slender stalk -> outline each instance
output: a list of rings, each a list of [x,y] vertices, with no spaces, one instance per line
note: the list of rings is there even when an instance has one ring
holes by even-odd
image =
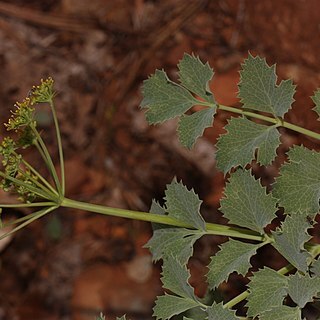
[[[39,207],[52,206],[57,204],[54,202],[37,202],[35,203],[26,203],[8,204],[0,204],[0,208],[22,208],[35,207]]]
[[[58,194],[57,192],[45,178],[31,165],[26,161],[27,160],[22,159],[22,163],[35,175],[36,175],[48,189],[57,196],[58,196]]]
[[[36,137],[41,149],[42,149],[44,157],[45,157],[48,168],[54,180],[56,186],[58,190],[59,194],[61,194],[61,187],[60,182],[58,178],[56,170],[53,163],[52,159],[48,150],[42,138],[34,126],[31,126],[31,128]]]
[[[42,217],[52,211],[56,209],[59,206],[55,206],[51,207],[42,209],[37,212],[33,214],[31,218],[25,221],[10,231],[0,236],[0,240],[8,236],[25,227],[34,221]]]
[[[248,290],[246,290],[228,302],[223,305],[223,308],[231,308],[243,300],[247,298],[250,293],[250,291]],[[295,267],[290,264],[278,270],[277,273],[284,275],[295,269]]]
[[[34,177],[30,176],[28,177],[32,183],[36,185],[39,189],[43,190],[46,193],[54,195],[52,196],[57,196],[57,194],[56,193],[52,193],[52,191],[45,186],[36,179]],[[24,171],[19,169],[18,172],[22,175],[23,175],[24,177],[25,173]]]
[[[265,241],[265,235],[261,235],[258,233],[254,231],[248,229],[217,224],[210,223],[206,223],[206,232],[204,233],[211,235],[219,235],[233,237],[251,240],[260,241]]]
[[[283,120],[282,125],[285,128],[287,128],[297,132],[305,135],[315,139],[320,140],[320,134],[304,128],[298,126],[284,121]]]
[[[279,118],[270,117],[266,116],[253,112],[238,108],[221,105],[216,106],[218,109],[231,112],[258,119],[263,120],[270,123],[287,128],[294,131],[305,135],[315,139],[320,140],[320,134],[304,128],[298,126],[287,122]],[[208,107],[208,103],[202,103],[202,105],[207,105]],[[209,105],[211,107],[214,105]]]
[[[224,303],[223,308],[231,308],[243,300],[247,298],[250,292],[248,291],[250,290],[246,290],[225,304]],[[313,258],[317,257],[320,253],[320,245],[313,245],[311,246],[307,246],[309,247],[308,250],[311,254]],[[294,270],[295,268],[293,265],[289,264],[288,265],[278,270],[277,273],[284,275]]]
[[[218,110],[221,110],[230,112],[243,115],[249,117],[259,119],[268,122],[272,124],[275,124],[294,131],[300,133],[318,140],[320,140],[320,134],[315,132],[287,122],[280,118],[277,118],[266,116],[244,109],[222,105],[218,105],[210,104],[206,102],[200,102],[199,100],[198,104],[201,105],[205,106],[212,107],[216,106]]]
[[[320,253],[320,244],[317,244],[307,243],[306,242],[305,247],[309,252],[312,256],[314,258],[316,258]]]
[[[108,215],[125,218],[169,225],[186,228],[190,228],[194,229],[192,226],[185,223],[164,215],[160,215],[152,214],[144,212],[140,212],[117,208],[106,207],[101,205],[91,204],[70,199],[64,198],[61,202],[61,206],[71,208]],[[210,223],[206,223],[206,231],[204,231],[205,234],[220,235],[234,237],[251,240],[260,241],[264,241],[265,237],[256,232],[250,230],[228,226]]]
[[[36,147],[39,153],[44,161],[47,168],[49,168],[49,163],[39,143],[36,139],[34,142],[34,144]]]
[[[282,123],[278,119],[271,117],[266,116],[256,113],[242,109],[222,105],[218,105],[218,109],[235,113],[245,115],[245,116],[254,118],[266,121],[267,122],[274,124],[278,124]]]
[[[1,228],[5,228],[12,225],[19,224],[17,223],[23,222],[30,219],[31,218],[32,218],[39,215],[39,211],[35,211],[37,212],[32,213],[20,218],[14,220],[7,223],[1,225]],[[47,207],[51,207],[56,204],[53,203],[53,205]]]
[[[60,131],[59,124],[57,117],[56,112],[53,101],[51,99],[50,104],[49,102],[52,111],[54,123],[55,124],[56,134],[58,146],[59,157],[61,173],[61,192],[63,196],[65,192],[65,177],[64,160],[62,144]]]
[[[22,186],[26,188],[31,192],[32,192],[45,199],[50,199],[54,201],[58,200],[50,193],[51,194],[46,193],[42,190],[24,182],[20,180],[7,175],[2,172],[0,172],[0,176],[11,181],[17,185]]]

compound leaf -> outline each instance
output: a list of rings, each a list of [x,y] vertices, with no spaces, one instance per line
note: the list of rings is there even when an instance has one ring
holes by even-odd
[[[286,277],[267,267],[254,273],[249,284],[249,289],[250,293],[247,299],[248,313],[248,317],[254,317],[267,311],[272,310],[272,308],[279,307],[282,305],[282,302],[287,293],[288,281]]]
[[[163,319],[161,320],[166,320],[171,318],[172,316],[180,314],[183,312],[198,306],[197,302],[193,300],[179,297],[171,295],[165,294],[165,295],[157,297],[157,299],[155,303],[155,307],[153,309],[154,312],[153,315],[158,320]]]
[[[276,199],[270,194],[266,194],[266,189],[261,186],[260,182],[251,175],[250,171],[244,170],[237,170],[236,172],[232,173],[224,191],[224,197],[221,201],[221,205],[220,209],[228,220],[229,219],[230,223],[245,227],[262,233],[264,232],[263,228],[275,218],[276,206]]]
[[[301,320],[301,311],[299,307],[294,308],[283,305],[280,306],[273,309],[262,314],[259,319],[262,320]]]
[[[220,304],[214,304],[206,309],[206,310],[208,314],[208,320],[235,320],[239,319],[235,316],[235,312],[228,309],[224,309],[222,303],[218,303]]]
[[[178,182],[174,179],[171,184],[167,185],[167,188],[165,192],[166,205],[168,214],[169,216],[178,220],[186,223],[198,229],[205,230],[205,223],[200,213],[200,206],[202,202],[194,192],[193,189],[189,190],[180,182]]]
[[[280,85],[276,85],[277,79],[275,71],[275,65],[269,67],[265,59],[258,57],[253,57],[250,53],[248,57],[245,61],[240,72],[239,95],[244,108],[248,108],[254,110],[271,113],[275,116],[281,117],[290,109],[291,105],[294,101],[293,97],[295,92],[295,87],[291,80],[282,81]]]
[[[203,135],[205,128],[210,127],[212,124],[213,117],[216,111],[216,107],[210,107],[210,108],[202,110],[196,112],[191,115],[182,115],[179,121],[178,128],[178,134],[181,144],[187,148],[191,149],[193,146],[197,138]]]
[[[164,71],[157,70],[150,78],[144,81],[142,91],[144,98],[140,106],[148,108],[146,115],[147,121],[151,124],[161,123],[167,120],[181,115],[198,102],[189,91],[169,80],[169,79]]]
[[[313,218],[319,211],[320,188],[320,153],[312,151],[302,146],[294,146],[288,153],[290,162],[283,165],[280,170],[280,177],[276,178],[276,183],[273,190],[273,195],[279,199],[280,206],[284,207],[286,213],[294,215],[297,214],[309,215]]]
[[[257,148],[257,162],[263,165],[268,165],[273,161],[276,155],[276,150],[280,143],[279,139],[280,135],[276,127],[274,126],[268,126],[255,123],[245,118],[232,118],[226,126],[227,133],[220,136],[217,143],[217,167],[226,174],[231,168],[239,165],[243,167],[254,159],[256,150]]]
[[[296,215],[294,216],[287,216],[284,222],[282,223],[280,231],[273,232],[273,235],[275,242],[271,244],[293,265],[299,270],[303,272],[307,272],[307,259],[311,256],[304,248],[304,243],[308,241],[311,237],[307,233],[307,229],[311,227],[307,219],[302,215]]]
[[[178,295],[182,297],[191,299],[196,300],[193,289],[188,282],[190,275],[189,271],[187,270],[186,265],[182,265],[173,257],[169,257],[163,261],[163,266],[162,279],[163,287]]]
[[[178,64],[179,72],[179,78],[182,85],[190,91],[209,102],[214,102],[213,96],[210,90],[209,86],[209,82],[212,78],[214,74],[212,69],[208,63],[203,64],[199,58],[193,55],[185,54],[183,58]]]
[[[298,273],[295,274],[288,277],[288,293],[294,302],[301,308],[302,308],[309,302],[313,301],[313,297],[315,297],[320,290],[320,278],[313,278],[308,275],[301,275]]]
[[[209,271],[207,277],[208,282],[211,289],[218,287],[220,283],[227,280],[230,274],[235,271],[239,274],[245,275],[250,267],[250,259],[256,252],[260,245],[256,245],[242,242],[231,239],[221,245],[221,250],[215,255],[211,259],[211,261],[208,267]]]
[[[315,107],[312,109],[317,113],[318,117],[319,120],[320,116],[320,89],[318,89],[313,93],[315,94],[311,97],[314,103],[315,103]]]
[[[145,246],[147,248],[151,251],[154,261],[165,258],[170,256],[174,256],[182,265],[187,263],[187,262],[193,253],[193,246],[196,240],[197,240],[204,234],[197,230],[192,230],[181,228],[164,228],[155,230],[152,237]]]

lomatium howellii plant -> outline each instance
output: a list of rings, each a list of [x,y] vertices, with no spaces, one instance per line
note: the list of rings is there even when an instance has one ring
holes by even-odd
[[[11,230],[1,235],[0,240],[59,207],[80,209],[101,214],[153,222],[153,235],[146,245],[150,250],[154,261],[163,260],[162,284],[167,293],[156,298],[153,316],[158,320],[166,320],[180,314],[185,320],[233,320],[238,319],[271,320],[299,320],[307,318],[306,304],[316,305],[320,295],[320,247],[316,222],[320,209],[320,153],[301,146],[292,146],[287,153],[288,159],[280,168],[274,184],[268,188],[256,179],[251,169],[253,161],[257,166],[270,166],[277,157],[277,150],[282,142],[280,138],[287,129],[319,141],[320,134],[286,121],[284,116],[291,111],[296,87],[290,79],[278,84],[274,66],[269,67],[264,58],[249,56],[241,67],[239,89],[240,107],[220,105],[216,100],[209,84],[214,74],[208,63],[204,64],[197,56],[186,54],[178,65],[178,82],[173,82],[163,70],[158,70],[144,82],[142,92],[144,97],[140,107],[146,108],[146,118],[149,124],[158,124],[173,118],[179,118],[177,131],[181,145],[191,149],[207,127],[211,126],[217,113],[228,112],[237,116],[231,117],[216,144],[217,169],[226,175],[224,194],[220,202],[220,211],[229,221],[227,225],[210,223],[204,220],[200,211],[202,202],[193,190],[187,189],[182,182],[175,179],[166,187],[164,205],[153,202],[149,213],[108,207],[70,199],[65,196],[65,178],[63,153],[59,127],[54,104],[53,80],[48,78],[32,89],[26,99],[16,104],[9,121],[5,125],[7,130],[13,134],[2,139],[0,153],[2,157],[1,188],[5,191],[16,193],[22,202],[18,204],[2,204],[1,208],[28,207],[34,211],[21,218],[4,224],[3,227],[11,226]],[[193,253],[193,244],[204,235],[229,237],[216,254],[211,257],[206,278],[208,293],[204,299],[198,297],[189,282],[188,262]],[[50,107],[56,131],[60,170],[58,174],[48,149],[37,128],[35,113],[40,103]],[[227,301],[215,300],[212,294],[234,272],[250,279],[247,290]],[[265,246],[270,246],[285,258],[286,262],[277,271],[269,264],[259,270],[251,265],[251,258]],[[23,156],[23,149],[34,147],[39,153],[51,177],[47,178]],[[320,119],[320,89],[311,97],[315,106],[312,112]],[[242,300],[247,300],[246,308],[235,309]],[[271,222],[277,226],[274,231],[269,228]],[[202,107],[192,111],[193,106]],[[104,319],[102,313],[98,319]]]

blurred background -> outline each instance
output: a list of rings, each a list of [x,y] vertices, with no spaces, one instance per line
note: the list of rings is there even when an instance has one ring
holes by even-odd
[[[14,102],[26,97],[31,87],[47,76],[55,78],[56,106],[61,127],[66,162],[67,196],[79,200],[142,211],[148,211],[152,198],[162,199],[166,185],[176,176],[189,186],[194,188],[204,202],[202,212],[207,221],[225,223],[218,209],[224,183],[223,176],[215,170],[214,144],[230,114],[218,112],[214,126],[206,131],[193,150],[187,151],[180,147],[175,134],[176,121],[172,120],[160,126],[149,127],[140,108],[142,82],[157,68],[166,70],[171,78],[176,80],[176,65],[185,52],[197,54],[214,68],[215,76],[211,86],[218,102],[232,106],[238,106],[237,91],[240,65],[249,52],[266,57],[269,64],[276,62],[279,79],[292,78],[298,86],[294,107],[287,120],[317,132],[316,114],[310,111],[313,103],[309,97],[320,84],[320,5],[318,0],[275,0],[263,1],[235,0],[197,1],[163,0],[57,0],[0,1],[0,108],[1,122],[6,122]],[[141,248],[151,235],[150,225],[146,223],[102,216],[73,210],[61,209],[0,242],[0,320],[93,320],[102,310],[110,320],[125,313],[133,320],[151,320],[154,299],[162,292],[159,277],[159,265],[153,265],[148,251]],[[195,257],[189,262],[192,273],[191,281],[200,297],[205,294],[204,276],[210,255],[218,251],[218,245],[227,239],[220,237],[207,237],[197,242]],[[286,150],[293,144],[303,143],[309,147],[320,149],[315,142],[283,129],[282,146],[278,149],[279,156],[274,166],[266,168],[254,167],[254,172],[267,185],[271,184]],[[44,106],[38,110],[38,126],[55,160],[57,160],[57,148],[52,120],[48,109]],[[229,283],[221,285],[218,294],[223,299],[230,299],[245,289],[246,279],[232,274]],[[274,268],[281,268],[285,263],[274,250],[266,248],[253,262],[256,268],[265,264]],[[5,210],[5,218],[24,216],[25,211]],[[27,157],[38,166],[42,165],[37,153],[30,150]],[[11,196],[0,192],[0,202],[16,200]]]

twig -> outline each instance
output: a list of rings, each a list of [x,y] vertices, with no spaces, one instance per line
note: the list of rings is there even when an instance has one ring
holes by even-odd
[[[23,20],[32,24],[41,25],[50,28],[72,32],[79,33],[87,33],[97,28],[92,20],[81,20],[68,17],[60,16],[62,15],[45,14],[42,12],[32,9],[15,5],[8,3],[0,2],[0,15],[6,16]]]

